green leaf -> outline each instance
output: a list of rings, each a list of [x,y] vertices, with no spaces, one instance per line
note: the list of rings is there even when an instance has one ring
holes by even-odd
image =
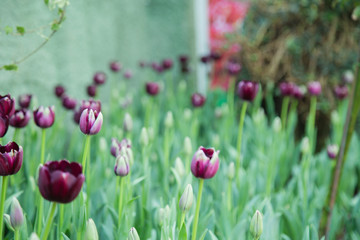
[[[184,223],[183,223],[181,227],[181,229],[179,233],[178,240],[187,240],[187,236],[186,227]]]
[[[55,31],[59,30],[60,26],[58,23],[53,23],[51,27],[51,30]]]
[[[17,26],[16,28],[17,32],[21,35],[24,35],[25,33],[25,28],[21,26]]]
[[[70,240],[70,239],[66,234],[62,232],[63,233],[61,233],[64,240]]]
[[[19,68],[18,67],[16,64],[11,64],[9,65],[5,65],[2,67],[6,70],[11,71],[15,71]]]
[[[6,34],[9,34],[13,32],[13,28],[9,26],[6,26],[4,29]]]
[[[47,6],[49,2],[49,0],[44,0],[44,2]]]
[[[132,204],[133,202],[139,198],[141,197],[139,196],[137,196],[129,200],[126,204],[128,206]]]
[[[205,237],[208,231],[208,229],[205,229],[203,233],[199,239],[200,240],[204,240]]]

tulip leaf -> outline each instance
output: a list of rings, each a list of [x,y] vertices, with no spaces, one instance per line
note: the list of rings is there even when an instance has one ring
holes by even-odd
[[[218,239],[212,231],[209,231],[210,235],[212,240],[218,240]]]
[[[183,223],[180,230],[178,240],[187,240],[187,236],[186,227],[184,223]]]
[[[66,234],[62,232],[63,233],[61,233],[64,240],[70,240],[70,239]]]
[[[205,229],[200,238],[198,239],[200,240],[204,240],[206,235],[208,231],[208,229]]]
[[[140,177],[136,179],[133,181],[132,186],[134,186],[141,182],[145,179],[145,176],[141,177]]]
[[[133,202],[139,198],[141,197],[139,196],[137,196],[129,200],[126,204],[127,205],[131,205]]]

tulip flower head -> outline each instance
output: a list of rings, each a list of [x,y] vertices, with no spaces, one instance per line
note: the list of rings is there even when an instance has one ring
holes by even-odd
[[[195,153],[192,159],[191,166],[191,170],[194,176],[198,178],[207,179],[214,177],[219,167],[219,156],[218,158],[219,151],[215,151],[215,150],[216,149],[212,148],[207,149],[201,146]]]
[[[66,109],[71,110],[75,109],[77,104],[77,101],[75,99],[68,97],[70,96],[66,96],[62,98],[62,104]]]
[[[17,173],[20,169],[22,165],[23,159],[23,150],[21,146],[19,146],[14,142],[9,142],[8,144],[4,146],[0,145],[0,176],[4,176],[13,175]]]
[[[117,157],[123,149],[128,150],[126,149],[131,149],[131,140],[124,138],[124,139],[120,141],[116,140],[118,139],[112,138],[111,150],[111,154],[115,157]]]
[[[9,122],[10,125],[16,128],[21,128],[25,127],[28,123],[30,119],[31,115],[29,110],[25,109],[21,109],[15,111],[14,115],[11,116]]]
[[[294,93],[294,89],[296,85],[290,82],[282,82],[279,87],[280,91],[282,96],[292,96]]]
[[[8,94],[9,95],[1,96],[0,94],[0,117],[7,117],[9,118],[14,114],[15,110],[15,100]]]
[[[250,231],[254,239],[257,240],[259,239],[263,231],[263,223],[262,214],[257,210],[252,218],[250,225]]]
[[[166,70],[171,69],[173,65],[173,61],[170,59],[164,59],[162,62],[162,66],[164,70]]]
[[[103,117],[101,112],[98,112],[91,109],[85,109],[82,113],[80,119],[79,126],[80,124],[80,129],[84,134],[89,135],[94,135],[98,133],[101,129],[103,121]]]
[[[76,198],[79,193],[84,182],[85,178],[82,172],[82,168],[81,164],[74,162],[70,163],[69,161],[65,160],[61,160],[59,161],[51,161],[46,163],[40,168],[38,181],[39,189],[41,194],[46,200],[55,202],[60,203],[68,203],[72,201]]]
[[[87,88],[87,92],[88,96],[93,97],[95,97],[97,92],[97,88],[96,85],[89,85]]]
[[[228,71],[229,74],[232,75],[237,75],[241,70],[241,65],[239,63],[230,61],[227,65],[226,67]]]
[[[146,91],[149,95],[154,96],[156,96],[157,95],[159,91],[159,87],[158,83],[154,82],[147,82],[146,85]]]
[[[19,98],[19,106],[22,108],[27,108],[29,107],[31,102],[32,96],[31,94],[23,94],[25,95],[20,95]]]
[[[85,237],[83,238],[86,240],[97,240],[99,239],[97,229],[95,224],[93,220],[93,219],[90,218],[86,223]]]
[[[110,69],[114,72],[119,72],[121,70],[122,66],[119,62],[115,61],[114,61],[110,63]]]
[[[238,96],[243,100],[251,102],[253,101],[257,94],[259,86],[259,84],[255,82],[244,80],[242,81],[240,81],[238,85],[237,92]]]
[[[39,127],[42,128],[48,128],[52,126],[55,120],[55,117],[54,106],[49,107],[45,107],[41,106],[33,112],[35,124]]]
[[[344,72],[342,76],[342,79],[341,79],[344,84],[349,84],[353,83],[355,76],[354,78],[354,73],[350,70],[348,70]]]
[[[129,79],[131,79],[133,75],[132,71],[130,70],[126,70],[124,74],[124,78]]]
[[[297,99],[299,100],[303,98],[306,92],[306,88],[304,87],[302,87],[295,85],[293,89],[293,93],[292,96]]]
[[[54,90],[55,94],[58,98],[61,98],[65,92],[65,88],[61,85],[57,85]]]
[[[125,113],[123,124],[123,128],[125,132],[130,132],[133,128],[133,121],[131,115],[129,113]]]
[[[334,92],[336,97],[340,100],[341,100],[347,97],[348,93],[348,87],[345,85],[337,85],[336,87],[335,85]]]
[[[330,145],[327,148],[327,153],[329,158],[331,159],[335,159],[337,157],[339,149],[338,145],[334,144]]]
[[[4,136],[7,132],[9,124],[9,120],[7,116],[3,117],[0,116],[0,138]]]
[[[18,200],[14,197],[13,196],[12,200],[10,212],[10,222],[13,229],[19,229],[22,225],[24,221],[24,216],[23,211]]]
[[[91,109],[95,111],[100,112],[101,110],[101,102],[99,101],[93,100],[91,99],[86,101],[84,100],[83,100],[78,110],[74,112],[74,121],[79,124],[80,119],[82,112],[86,109]]]
[[[140,240],[140,238],[135,228],[133,227],[132,227],[129,232],[129,234],[127,240]]]
[[[188,184],[185,189],[179,201],[179,206],[181,211],[186,212],[191,208],[193,201],[193,190],[191,184]]]
[[[315,96],[319,96],[321,94],[322,90],[322,88],[320,82],[316,81],[315,81],[308,83],[307,87],[310,94],[310,95]]]
[[[205,103],[206,99],[202,94],[198,93],[194,93],[191,98],[192,105],[195,107],[202,107]]]
[[[120,154],[117,156],[115,165],[114,170],[115,174],[118,176],[119,176],[123,177],[128,175],[130,170],[129,163],[128,155],[127,154],[125,150],[122,150]]]
[[[105,83],[106,81],[106,74],[103,72],[96,72],[93,77],[93,81],[95,85],[101,85]]]

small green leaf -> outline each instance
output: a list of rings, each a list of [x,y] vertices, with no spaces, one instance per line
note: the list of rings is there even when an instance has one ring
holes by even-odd
[[[18,68],[19,67],[15,64],[11,64],[9,65],[5,65],[3,66],[5,70],[12,71],[16,71]]]
[[[53,23],[51,27],[52,30],[55,31],[59,30],[60,26],[58,23]]]
[[[12,27],[8,26],[7,25],[4,29],[6,34],[9,34],[13,32],[13,31]]]
[[[206,235],[208,231],[208,229],[205,229],[205,230],[199,239],[200,240],[204,240]]]
[[[62,232],[62,237],[63,235],[64,240],[70,240],[69,236],[68,238],[66,234]]]
[[[44,2],[47,6],[49,2],[49,0],[44,0]]]
[[[16,28],[17,32],[21,35],[24,35],[25,33],[25,28],[20,26],[17,26]]]
[[[178,240],[187,240],[187,236],[186,227],[184,223],[183,223],[181,227],[181,231],[180,229]]]

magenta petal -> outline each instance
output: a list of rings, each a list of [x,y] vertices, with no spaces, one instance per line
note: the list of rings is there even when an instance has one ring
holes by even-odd
[[[53,200],[54,201],[62,203],[66,203],[70,202],[69,199],[71,193],[70,191],[71,187],[75,184],[76,180],[74,176],[69,173],[60,171],[61,170],[56,170],[58,171],[54,171],[51,175],[51,192]]]
[[[101,129],[103,121],[103,117],[101,112],[100,112],[97,117],[95,121],[91,127],[90,130],[90,134],[93,135],[98,133]]]
[[[44,166],[40,168],[39,173],[39,177],[38,182],[39,190],[41,194],[45,199],[50,200],[51,196],[50,187],[50,173],[47,167]]]
[[[81,190],[83,183],[85,180],[85,176],[82,174],[81,174],[76,178],[76,182],[73,185],[70,190],[70,194],[68,200],[70,202],[74,200],[77,197]]]

